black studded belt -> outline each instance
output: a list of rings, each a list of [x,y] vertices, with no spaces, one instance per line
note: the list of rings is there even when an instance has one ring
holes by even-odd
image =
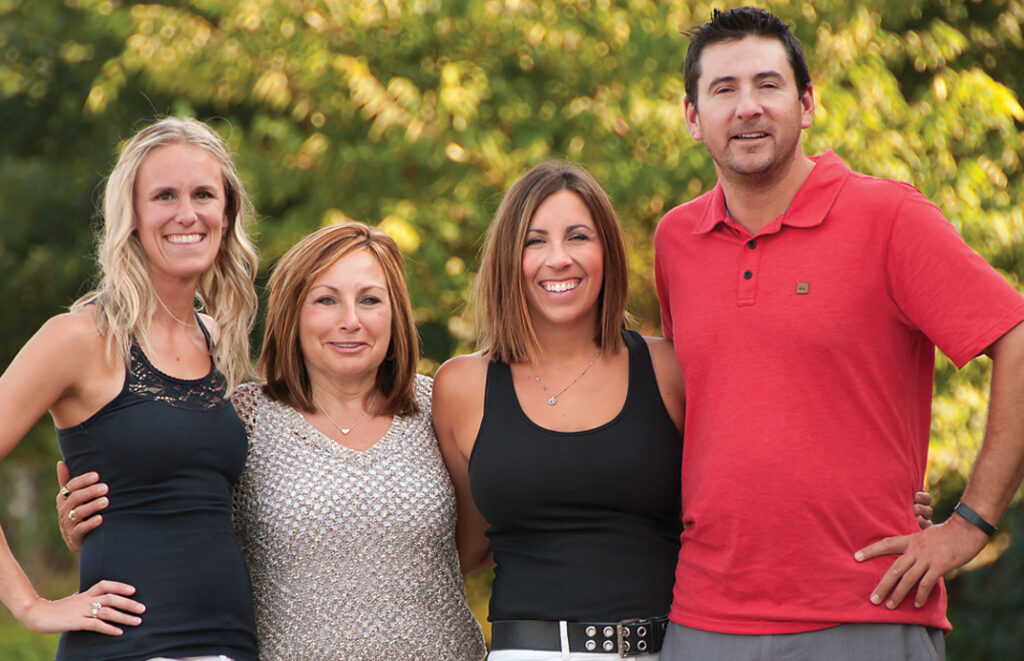
[[[661,649],[668,618],[663,616],[643,619],[632,619],[609,623],[567,622],[568,651],[583,653],[616,653],[621,657],[626,657],[658,653]],[[561,641],[559,621],[505,620],[492,622],[492,649],[525,649],[551,651],[561,651]]]

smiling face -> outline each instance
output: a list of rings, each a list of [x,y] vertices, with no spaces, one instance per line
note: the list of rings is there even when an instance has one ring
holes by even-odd
[[[348,381],[375,377],[378,369],[386,357],[391,338],[392,310],[385,273],[377,257],[365,249],[358,249],[340,258],[314,280],[303,301],[299,319],[299,344],[310,381],[316,390],[317,384],[339,380]]]
[[[180,144],[171,144],[153,150],[141,164],[134,184],[135,230],[146,255],[151,278],[196,279],[214,262],[228,221],[225,213],[226,195],[220,166],[214,157],[201,148]]]
[[[596,329],[598,314],[598,303],[603,281],[603,249],[590,212],[580,197],[572,191],[563,189],[552,194],[539,205],[531,220],[526,233],[522,264],[527,305],[534,328],[540,330],[544,324],[559,324],[584,321],[589,329]]]
[[[694,139],[704,142],[715,163],[720,179],[761,184],[774,182],[800,157],[800,131],[812,124],[814,105],[812,87],[800,95],[783,43],[773,38],[750,36],[742,39],[716,43],[706,47],[700,55],[700,76],[698,80],[698,106],[686,99],[684,106],[688,130]]]

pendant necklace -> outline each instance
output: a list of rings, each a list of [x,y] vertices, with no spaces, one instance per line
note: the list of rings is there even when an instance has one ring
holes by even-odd
[[[584,369],[563,388],[553,395],[548,390],[534,370],[532,363],[529,364],[530,369],[536,381],[549,397],[546,403],[550,406],[555,406],[559,397],[565,392],[589,371],[594,365],[600,356],[602,351],[599,350],[596,356],[588,364]]]
[[[313,397],[313,401],[319,409],[325,416],[342,434],[346,436],[350,434],[367,416],[374,403],[376,396],[375,392],[368,405],[361,416],[350,427],[345,428],[340,425],[331,417],[317,400]]]

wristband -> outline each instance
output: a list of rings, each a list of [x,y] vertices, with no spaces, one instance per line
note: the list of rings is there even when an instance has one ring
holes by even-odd
[[[956,513],[990,537],[996,533],[997,527],[988,522],[960,500],[953,509]]]

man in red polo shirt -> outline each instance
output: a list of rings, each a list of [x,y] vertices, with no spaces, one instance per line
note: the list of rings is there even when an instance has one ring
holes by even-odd
[[[691,137],[704,143],[716,165],[718,183],[711,191],[667,213],[656,231],[656,274],[665,336],[673,340],[687,389],[682,498],[684,530],[663,660],[692,659],[943,659],[943,631],[948,631],[942,574],[969,561],[984,546],[1024,474],[1024,298],[964,243],[939,210],[909,184],[855,174],[832,152],[808,158],[801,147],[801,131],[812,124],[815,98],[802,48],[783,21],[763,10],[748,7],[714,13],[710,22],[692,31],[685,66],[685,118]],[[919,531],[910,504],[923,483],[928,448],[935,345],[960,367],[982,352],[994,359],[988,431],[957,513],[941,524]]]

